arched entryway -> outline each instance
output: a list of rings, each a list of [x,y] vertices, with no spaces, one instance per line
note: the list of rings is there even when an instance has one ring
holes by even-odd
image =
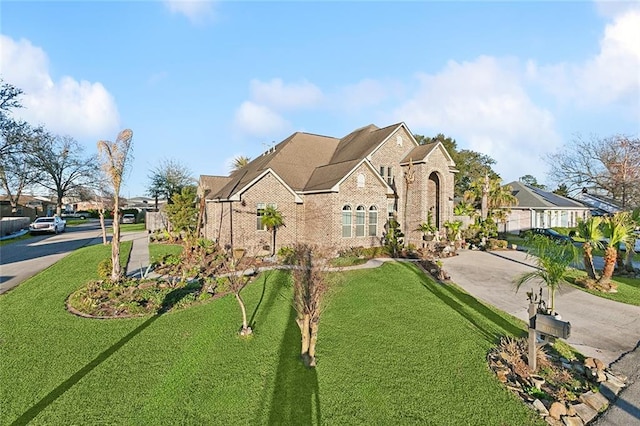
[[[441,211],[441,189],[440,178],[436,172],[432,172],[429,176],[427,187],[427,211],[431,212],[435,226],[439,228],[442,227],[440,211]]]

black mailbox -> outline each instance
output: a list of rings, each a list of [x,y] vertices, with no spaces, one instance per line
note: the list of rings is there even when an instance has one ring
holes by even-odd
[[[541,314],[537,314],[535,318],[535,330],[541,333],[555,337],[565,339],[570,337],[571,328],[571,324],[569,322],[556,319],[555,317],[548,315]]]

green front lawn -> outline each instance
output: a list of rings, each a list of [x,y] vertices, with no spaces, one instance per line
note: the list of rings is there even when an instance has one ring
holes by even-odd
[[[243,291],[255,336],[245,340],[237,336],[241,315],[232,295],[170,314],[135,319],[95,320],[75,317],[64,310],[66,296],[95,277],[98,262],[109,255],[109,246],[92,246],[78,250],[0,298],[0,423],[67,424],[430,424],[473,424],[510,425],[545,424],[511,393],[502,387],[486,365],[486,353],[502,334],[522,335],[524,323],[486,306],[455,286],[436,285],[411,264],[389,263],[377,269],[345,272],[341,283],[331,294],[320,324],[317,369],[305,369],[299,359],[300,336],[290,302],[291,293],[286,272],[264,273]]]
[[[130,232],[145,231],[146,229],[145,223],[137,223],[133,224],[120,224],[120,228],[121,232]],[[112,227],[109,227],[109,230],[112,231]]]
[[[27,232],[27,233],[18,237],[2,240],[0,240],[0,246],[10,244],[17,241],[28,239],[32,237],[32,235]]]
[[[586,276],[586,272],[580,270],[572,269],[565,278],[575,287],[581,290],[600,297],[632,305],[640,306],[640,278],[626,278],[614,276],[611,280],[618,285],[618,293],[606,293],[595,290],[589,290],[574,284],[576,278]]]

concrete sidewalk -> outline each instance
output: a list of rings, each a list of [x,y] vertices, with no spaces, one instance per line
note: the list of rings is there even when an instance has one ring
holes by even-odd
[[[147,231],[138,231],[140,232],[126,233],[122,234],[121,241],[132,241],[133,243],[128,263],[126,268],[127,276],[141,278],[146,276],[150,264],[149,247],[149,235]]]

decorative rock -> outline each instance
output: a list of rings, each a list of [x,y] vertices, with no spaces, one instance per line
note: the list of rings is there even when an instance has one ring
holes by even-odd
[[[596,376],[596,381],[599,383],[606,382],[607,380],[606,374],[605,374],[603,370],[597,370]]]
[[[572,368],[572,365],[569,363],[562,362],[562,364],[561,364],[563,368],[568,370]]]
[[[502,370],[497,370],[496,373],[497,377],[500,382],[505,383],[507,382],[507,378],[509,371],[510,370],[504,370],[500,369]]]
[[[549,416],[557,420],[560,420],[562,416],[563,416],[567,415],[567,411],[566,407],[563,403],[557,402],[553,402],[549,409]]]
[[[607,376],[607,381],[611,383],[620,388],[624,388],[626,386],[625,381],[626,383],[626,377],[624,377],[624,380],[615,375],[614,375],[609,372],[605,372],[606,378]]]
[[[569,426],[584,426],[584,422],[582,421],[580,417],[574,416],[564,416],[562,419],[564,425]]]
[[[594,361],[597,369],[600,370],[604,370],[605,368],[605,366],[603,362],[599,359],[595,358]]]
[[[606,397],[610,401],[615,400],[621,389],[621,388],[617,386],[611,381],[607,381],[600,384],[599,389],[600,393]]]
[[[624,383],[625,383],[628,381],[628,377],[625,375],[619,372],[611,370],[609,370],[608,373],[613,376],[617,378],[620,381]]]
[[[596,366],[594,358],[589,357],[584,360],[584,366],[588,368],[596,368]]]
[[[543,417],[545,417],[549,415],[549,412],[542,402],[538,399],[535,399],[535,400],[532,405]]]
[[[549,424],[551,426],[564,426],[562,421],[558,420],[555,419],[550,416],[548,416],[544,418],[548,425]]]
[[[598,412],[588,405],[582,403],[573,406],[577,414],[582,420],[586,424],[593,420],[597,416]]]
[[[567,415],[570,416],[575,416],[577,415],[576,411],[574,407],[574,405],[570,404],[567,407]]]
[[[604,409],[608,406],[609,402],[606,397],[599,393],[595,393],[591,391],[585,393],[580,396],[580,400],[598,412]]]

